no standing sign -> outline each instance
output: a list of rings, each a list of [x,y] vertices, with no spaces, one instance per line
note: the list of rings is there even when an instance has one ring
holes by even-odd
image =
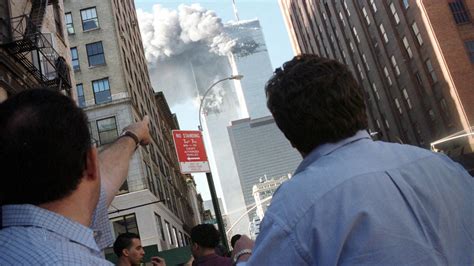
[[[178,159],[180,166],[181,173],[186,174],[190,173],[205,172],[210,172],[210,169],[206,153],[201,131],[195,130],[191,131],[179,130],[173,130],[172,132],[176,151]]]

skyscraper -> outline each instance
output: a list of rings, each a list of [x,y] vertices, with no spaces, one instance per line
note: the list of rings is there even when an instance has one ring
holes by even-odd
[[[222,64],[222,68],[228,67],[227,75],[240,74],[245,77],[240,81],[222,83],[217,86],[215,95],[211,95],[210,106],[208,96],[204,101],[204,113],[203,117],[205,133],[208,137],[208,153],[212,154],[211,168],[214,175],[220,179],[226,209],[230,225],[235,224],[240,217],[241,219],[234,228],[233,232],[248,233],[249,216],[244,214],[247,210],[238,173],[235,162],[227,128],[232,121],[250,117],[256,118],[269,115],[265,102],[264,86],[266,81],[271,77],[272,70],[262,31],[258,20],[249,20],[230,23],[224,26],[224,30],[231,38],[236,39],[236,45],[228,57],[216,56],[215,64]],[[201,95],[206,90],[204,84],[212,84],[211,80],[203,83],[201,78],[197,82]],[[195,71],[199,71],[199,65],[194,65]],[[221,104],[214,105],[218,98]],[[202,76],[197,73],[196,77]]]
[[[474,45],[474,30],[471,18],[474,11],[474,1],[452,0],[354,1],[311,1],[279,0],[295,54],[311,53],[335,59],[348,65],[364,89],[369,116],[369,125],[373,134],[380,139],[442,150],[452,156],[461,155],[471,152],[474,147],[473,131],[472,124],[474,120],[474,61],[473,57]],[[471,137],[461,136],[470,133]]]
[[[200,219],[194,219],[188,191],[187,176],[180,174],[171,138],[171,129],[178,128],[176,118],[171,112],[162,94],[155,95],[150,82],[133,0],[114,1],[77,1],[65,0],[65,16],[68,30],[79,104],[87,114],[92,135],[101,149],[116,139],[123,128],[129,124],[139,120],[147,114],[150,118],[150,128],[152,140],[149,146],[137,149],[131,161],[127,180],[112,203],[108,213],[115,234],[134,232],[141,236],[143,246],[149,254],[155,254],[160,250],[189,245],[189,234],[194,222]]]
[[[268,116],[255,119],[248,118],[235,121],[228,127],[228,131],[237,168],[247,209],[252,208],[256,202],[253,193],[253,189],[254,185],[260,184],[262,180],[281,177],[289,174],[293,174],[302,159],[300,154],[293,148],[289,142],[278,128],[272,116]],[[250,219],[256,212],[255,210],[250,213]]]

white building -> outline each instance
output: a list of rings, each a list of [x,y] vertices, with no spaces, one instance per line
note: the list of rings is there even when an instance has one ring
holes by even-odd
[[[283,176],[277,179],[273,179],[267,180],[266,177],[262,178],[260,183],[254,185],[252,189],[252,193],[255,201],[256,209],[256,214],[260,220],[263,219],[265,213],[270,203],[272,197],[275,192],[282,183],[288,180],[292,176],[288,175],[289,176]]]
[[[212,95],[206,98],[204,106],[203,126],[207,144],[207,151],[214,160],[210,161],[211,169],[214,176],[219,178],[222,187],[224,204],[230,225],[236,224],[228,235],[237,234],[248,234],[249,215],[244,214],[247,210],[245,201],[227,129],[232,121],[250,117],[256,118],[269,115],[266,105],[264,86],[266,82],[272,75],[272,68],[260,24],[258,20],[250,20],[226,24],[224,30],[231,38],[236,39],[237,44],[228,57],[216,57],[214,64],[220,66],[221,78],[239,74],[245,77],[240,81],[232,81],[223,82],[216,86]],[[200,68],[198,64],[193,64],[197,85],[202,95],[206,88],[219,77],[212,77],[208,80],[204,80],[199,72]],[[214,104],[218,98],[221,104]],[[207,103],[211,97],[211,106]]]

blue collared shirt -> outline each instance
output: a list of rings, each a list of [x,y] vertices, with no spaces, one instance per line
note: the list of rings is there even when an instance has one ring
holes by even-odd
[[[262,222],[253,253],[246,265],[462,265],[472,265],[474,261],[474,180],[462,167],[445,156],[412,146],[373,141],[365,131],[359,131],[353,136],[337,143],[325,144],[312,151],[301,163],[292,179],[282,184],[275,194]]]
[[[113,241],[113,236],[107,214],[105,190],[101,188],[101,195],[95,211],[91,228],[82,225],[63,216],[39,207],[27,204],[17,205],[6,205],[2,207],[3,227],[0,233],[0,265],[112,265],[102,257],[102,249],[110,245]]]

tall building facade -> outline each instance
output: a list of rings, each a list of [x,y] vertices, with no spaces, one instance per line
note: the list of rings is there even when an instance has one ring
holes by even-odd
[[[23,90],[41,87],[61,91],[74,97],[74,92],[72,88],[69,46],[63,18],[63,1],[15,0],[0,0],[0,102],[12,95]]]
[[[411,144],[427,148],[434,147],[454,156],[472,152],[474,145],[473,138],[464,135],[472,134],[474,117],[474,64],[474,30],[472,16],[474,9],[474,0],[411,0],[319,1],[280,0],[280,5],[287,27],[295,54],[310,53],[336,59],[348,65],[364,89],[369,117],[369,125],[373,135],[385,140]]]
[[[258,20],[249,20],[230,23],[224,25],[224,30],[231,38],[236,40],[236,45],[228,56],[217,56],[212,64],[222,65],[222,78],[239,74],[245,76],[239,81],[229,81],[221,83],[214,89],[222,99],[220,105],[208,105],[209,96],[204,100],[203,119],[204,133],[208,147],[209,157],[215,159],[210,161],[211,169],[214,176],[220,179],[228,220],[230,225],[234,224],[240,217],[240,221],[229,234],[236,233],[248,233],[248,225],[250,221],[248,215],[244,214],[247,210],[229,138],[227,127],[232,121],[250,117],[261,117],[269,114],[265,104],[264,85],[273,73],[263,34]],[[218,77],[212,77],[208,74],[203,76],[199,72],[199,65],[194,66],[198,88],[204,88],[198,92],[202,95],[206,89]],[[209,80],[202,79],[204,76],[208,76]],[[219,91],[224,91],[220,95]]]
[[[228,127],[228,131],[232,147],[234,157],[247,209],[250,210],[256,203],[253,193],[253,187],[264,179],[292,175],[302,159],[301,155],[296,151],[278,128],[272,116],[267,116],[255,119],[248,118],[235,121]],[[251,219],[256,211],[249,212]]]
[[[109,208],[109,218],[116,235],[125,232],[133,232],[139,234],[148,256],[160,251],[189,244],[189,233],[196,220],[193,216],[198,215],[190,204],[187,181],[189,176],[180,174],[172,143],[171,130],[178,127],[176,117],[171,113],[163,96],[154,92],[150,82],[133,0],[117,1],[78,1],[66,0],[64,13],[69,40],[71,44],[70,50],[76,83],[78,103],[87,114],[91,133],[100,149],[115,140],[124,127],[141,119],[147,114],[150,118],[150,130],[152,138],[150,145],[137,149],[131,161],[127,179]]]

